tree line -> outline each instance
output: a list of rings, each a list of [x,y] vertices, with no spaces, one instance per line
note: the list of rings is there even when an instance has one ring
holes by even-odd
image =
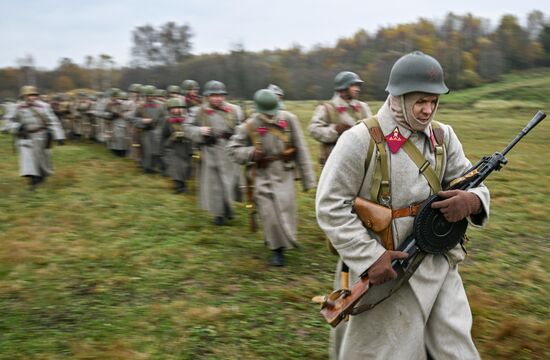
[[[334,46],[317,46],[307,50],[298,44],[288,49],[266,50],[258,52],[247,51],[242,44],[236,44],[229,53],[192,54],[192,27],[187,24],[181,25],[169,22],[157,28],[150,25],[139,26],[132,31],[132,61],[128,66],[117,67],[112,57],[107,54],[86,57],[82,65],[63,57],[55,70],[36,70],[31,56],[17,60],[19,66],[0,69],[0,97],[14,96],[21,85],[31,83],[38,85],[43,92],[60,92],[77,88],[104,89],[108,87],[127,88],[130,83],[152,84],[164,89],[171,84],[179,85],[185,79],[193,79],[202,84],[214,78],[226,84],[231,97],[250,99],[255,90],[274,83],[283,88],[288,99],[322,99],[331,96],[334,75],[340,71],[351,70],[363,77],[365,98],[382,100],[386,94],[384,90],[392,63],[402,55],[414,50],[420,50],[437,58],[445,68],[447,85],[452,89],[462,89],[498,80],[501,75],[511,71],[550,66],[550,17],[537,10],[528,14],[523,26],[516,15],[503,15],[495,27],[487,20],[470,14],[462,15],[448,13],[442,22],[420,18],[417,22],[379,28],[373,35],[362,29],[351,36],[339,39]]]

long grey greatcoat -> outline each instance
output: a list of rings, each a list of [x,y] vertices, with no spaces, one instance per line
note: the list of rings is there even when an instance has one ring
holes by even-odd
[[[201,133],[200,126],[206,126],[211,127],[215,135],[218,136],[216,144],[207,146],[201,145],[201,155],[199,196],[201,208],[216,216],[225,216],[225,207],[231,207],[240,183],[240,166],[230,158],[226,149],[227,140],[219,135],[225,132],[233,132],[243,119],[242,111],[239,106],[224,102],[221,108],[227,109],[225,111],[211,108],[206,104],[202,105],[197,111],[190,115],[189,123],[184,126],[186,132],[193,142],[200,144],[204,143],[204,138]]]
[[[310,135],[324,146],[325,150],[321,149],[320,158],[321,165],[325,163],[340,135],[336,130],[336,125],[343,124],[352,126],[361,119],[371,117],[372,113],[367,103],[353,99],[349,103],[340,97],[336,92],[328,104],[322,104],[317,106],[312,117],[311,122],[308,128]]]
[[[48,176],[53,174],[53,170],[50,150],[45,148],[46,144],[48,131],[50,131],[54,140],[65,140],[65,135],[59,121],[48,104],[37,100],[30,106],[23,102],[17,105],[6,118],[9,131],[17,135],[22,125],[29,133],[26,138],[17,137],[17,147],[19,151],[20,176]],[[43,128],[42,130],[34,132],[35,130]]]
[[[127,135],[127,122],[124,116],[125,111],[127,110],[123,102],[119,100],[115,100],[107,104],[105,111],[99,115],[104,119],[104,123],[109,132],[109,136],[106,137],[107,141],[106,144],[109,149],[116,150],[128,150]]]
[[[341,324],[332,333],[331,349],[333,358],[344,359],[426,359],[426,347],[434,359],[479,359],[478,354],[471,337],[472,316],[457,266],[465,257],[460,245],[445,255],[428,255],[406,285],[388,299],[373,309],[356,316],[351,316],[349,322]],[[328,161],[319,181],[316,204],[318,222],[350,270],[350,280],[355,283],[361,273],[370,267],[385,251],[377,236],[365,229],[347,201],[355,199],[364,175],[366,180],[360,191],[360,197],[370,198],[370,190],[375,162],[371,161],[366,172],[364,164],[370,139],[366,126],[359,124],[343,134]],[[429,185],[416,166],[401,148],[396,154],[389,154],[390,184],[392,196],[391,205],[395,210],[425,200],[430,194]],[[443,125],[446,159],[442,181],[446,183],[457,177],[470,166],[457,137],[450,126]],[[388,135],[397,126],[402,134],[415,144],[433,167],[435,159],[428,136],[430,129],[423,133],[413,133],[397,124],[387,101],[377,114],[384,135]],[[395,249],[412,231],[413,217],[405,217],[392,220]],[[481,199],[483,211],[468,220],[474,225],[484,225],[489,215],[489,193],[487,187],[482,186],[472,190]],[[368,291],[376,291],[381,288],[375,286]],[[336,286],[341,287],[337,279]]]
[[[191,176],[191,164],[193,151],[192,146],[192,142],[187,138],[183,127],[184,123],[187,119],[184,117],[172,117],[168,116],[164,123],[163,136],[163,140],[165,151],[165,157],[168,169],[167,172],[171,179],[178,181],[186,181]]]
[[[272,250],[280,248],[291,249],[297,245],[296,233],[296,202],[294,182],[294,168],[297,167],[301,175],[302,184],[305,191],[316,186],[309,152],[297,117],[292,113],[285,111],[279,111],[277,115],[271,120],[261,114],[254,114],[242,125],[237,128],[236,135],[231,138],[227,148],[231,157],[241,165],[251,165],[250,171],[255,172],[254,198],[262,220],[266,244]],[[255,149],[255,141],[267,157],[281,154],[286,147],[293,147],[297,150],[294,159],[290,161],[276,160],[264,168],[259,168],[249,161]],[[284,132],[288,139],[288,143],[268,130],[269,128]],[[255,140],[250,139],[249,127],[253,129]]]
[[[133,122],[135,115],[139,103],[136,99],[131,99],[124,102],[125,106],[125,111],[123,116],[126,121],[126,138],[127,148],[131,150],[126,154],[129,158],[137,162],[141,161],[140,160],[140,149],[135,145],[139,145],[139,135],[138,131]]]
[[[136,128],[140,129],[141,151],[142,149],[141,157],[142,155],[141,161],[142,167],[147,170],[153,170],[153,156],[161,156],[161,151],[159,131],[157,127],[163,123],[164,119],[165,109],[163,104],[156,101],[151,102],[141,103],[136,110],[135,115],[133,119],[133,123]],[[152,119],[152,123],[146,124],[142,121],[146,118]]]
[[[105,128],[104,119],[100,116],[105,110],[110,100],[108,97],[102,97],[96,102],[94,106],[93,111],[95,118],[94,124],[95,128],[96,139],[98,142],[105,143]]]

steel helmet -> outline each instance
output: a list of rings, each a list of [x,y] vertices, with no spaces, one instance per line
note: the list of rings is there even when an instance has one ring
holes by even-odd
[[[187,80],[183,81],[181,86],[183,91],[196,90],[200,90],[199,84],[194,80]]]
[[[184,102],[179,98],[170,98],[172,99],[168,99],[165,103],[166,108],[168,109],[180,107],[183,108],[184,106]]]
[[[38,92],[36,87],[35,86],[25,85],[27,86],[22,86],[22,88],[20,90],[20,97],[23,97],[29,95],[39,95],[39,92]]]
[[[278,111],[280,109],[280,105],[279,100],[277,96],[273,91],[266,89],[262,89],[257,91],[254,95],[254,102],[256,110],[261,113],[269,115],[275,115]]]
[[[205,84],[204,89],[203,95],[208,96],[215,94],[220,94],[227,95],[226,86],[222,82],[214,80],[210,80],[212,81],[209,81]]]
[[[339,91],[348,89],[351,85],[356,84],[361,84],[364,82],[356,73],[348,71],[344,71],[342,72],[341,72],[336,75],[334,80],[335,90]]]
[[[386,89],[392,96],[398,96],[412,92],[421,92],[433,94],[447,94],[449,90],[444,81],[444,75],[443,70],[439,62],[434,58],[419,51],[415,51],[403,56],[396,61],[391,70],[388,83]]]

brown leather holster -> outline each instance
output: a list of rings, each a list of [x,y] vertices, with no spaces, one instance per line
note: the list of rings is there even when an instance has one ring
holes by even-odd
[[[356,197],[354,202],[353,209],[363,223],[364,226],[379,236],[382,244],[387,250],[394,250],[392,231],[391,223],[392,219],[392,211],[391,209],[360,197]]]

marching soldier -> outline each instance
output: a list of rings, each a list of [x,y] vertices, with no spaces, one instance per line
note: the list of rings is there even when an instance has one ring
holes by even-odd
[[[73,109],[73,113],[74,135],[79,138],[79,137],[83,136],[88,139],[91,139],[92,127],[91,115],[93,104],[88,97],[86,93],[82,92],[79,92],[75,101]]]
[[[165,155],[167,166],[167,172],[174,182],[175,186],[174,191],[178,194],[187,192],[187,187],[186,182],[190,176],[192,155],[192,142],[186,136],[183,125],[187,121],[184,111],[184,101],[180,98],[171,98],[166,101],[166,106],[168,110],[167,118],[164,123],[163,136],[163,141],[165,148]]]
[[[193,80],[183,80],[181,89],[182,87],[183,94],[185,98],[185,104],[186,108],[189,113],[193,113],[201,104],[201,100],[199,92],[200,90],[199,84]]]
[[[309,152],[297,117],[291,113],[280,109],[280,103],[275,93],[265,88],[256,92],[254,96],[256,111],[246,122],[237,128],[236,135],[232,137],[227,147],[230,155],[239,164],[248,165],[253,179],[254,187],[254,198],[262,220],[266,245],[273,251],[270,265],[277,266],[285,266],[284,250],[291,249],[297,246],[296,229],[296,201],[294,186],[294,167],[300,170],[304,192],[315,186],[315,182]]]
[[[181,98],[182,96],[182,91],[180,87],[176,85],[169,85],[166,90],[167,95],[168,99],[173,98]]]
[[[138,106],[133,120],[134,126],[140,129],[140,141],[142,154],[141,165],[145,173],[153,173],[158,169],[162,168],[160,140],[161,130],[157,128],[162,125],[164,118],[164,108],[163,104],[155,100],[155,96],[156,90],[154,86],[150,85],[141,87],[142,93],[145,97],[145,101]]]
[[[56,140],[61,145],[65,138],[63,130],[58,120],[49,105],[41,101],[37,100],[39,94],[34,86],[23,86],[20,92],[20,96],[23,100],[7,117],[9,131],[16,135],[17,139],[17,146],[20,156],[20,175],[29,178],[30,187],[33,191],[38,184],[45,180],[46,177],[53,174],[53,169],[50,151],[52,140]]]
[[[471,165],[463,152],[462,145],[451,127],[434,121],[440,95],[449,93],[444,81],[443,69],[437,60],[420,52],[413,52],[400,58],[392,67],[387,88],[389,96],[376,115],[344,133],[334,148],[319,181],[316,204],[318,222],[349,269],[349,279],[357,279],[366,271],[371,287],[368,291],[389,291],[397,275],[392,266],[392,260],[407,258],[407,253],[395,250],[413,231],[415,211],[422,202],[436,191],[443,200],[432,203],[432,208],[439,208],[447,221],[456,222],[467,218],[473,225],[482,226],[489,216],[489,192],[484,185],[467,191],[458,190],[439,191],[441,184],[447,184],[463,174]],[[466,256],[460,244],[444,254],[427,254],[413,276],[386,300],[367,312],[351,316],[348,322],[338,326],[332,334],[332,357],[339,359],[480,359],[471,336],[472,316],[457,266]],[[392,236],[383,240],[370,229],[379,225],[371,223],[368,230],[352,207],[357,196],[391,209]],[[342,283],[337,270],[337,289],[346,288]]]
[[[106,124],[106,128],[109,129],[109,140],[107,145],[114,155],[121,157],[125,157],[128,146],[126,136],[127,132],[126,125],[127,122],[123,115],[127,109],[123,101],[124,94],[118,89],[112,89],[111,96],[111,100],[107,105],[105,111],[101,115]]]
[[[134,126],[132,119],[134,118],[136,110],[138,107],[140,100],[139,96],[140,92],[141,84],[134,83],[130,85],[128,89],[129,97],[128,101],[126,101],[126,110],[124,113],[124,117],[126,121],[127,127],[127,139],[128,147],[130,150],[128,153],[129,158],[133,160],[139,164],[141,157],[141,149],[139,129]]]
[[[334,81],[334,85],[335,93],[331,100],[320,105],[316,109],[313,115],[309,128],[310,135],[320,143],[320,156],[319,163],[323,166],[341,134],[353,126],[357,121],[373,116],[369,107],[365,102],[357,101],[363,81],[356,73],[345,71],[337,74]]]
[[[204,89],[205,103],[197,109],[196,113],[191,115],[190,124],[186,126],[186,130],[193,141],[201,145],[200,187],[199,185],[201,207],[213,214],[215,225],[223,225],[224,219],[233,219],[232,203],[236,196],[239,189],[240,167],[229,158],[225,147],[229,138],[233,135],[235,129],[241,122],[243,117],[241,108],[225,101],[227,93],[225,85],[218,81],[213,80],[206,83]]]

